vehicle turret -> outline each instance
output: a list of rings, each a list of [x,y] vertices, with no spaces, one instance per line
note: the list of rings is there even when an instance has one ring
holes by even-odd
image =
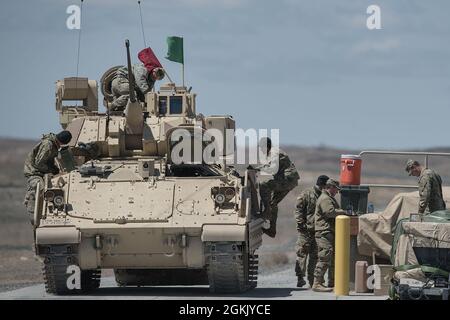
[[[98,113],[97,82],[84,78],[66,78],[57,82],[57,109],[60,114],[60,124],[72,133],[73,138],[70,145],[74,147],[81,143],[96,143],[100,150],[100,157],[123,157],[140,156],[163,157],[167,156],[169,135],[174,128],[186,126],[200,128],[203,130],[215,128],[223,132],[224,138],[226,129],[234,129],[235,125],[232,116],[219,116],[205,117],[201,114],[196,114],[196,94],[191,92],[191,88],[177,86],[173,83],[167,83],[160,86],[159,90],[152,90],[145,95],[145,101],[139,101],[131,89],[130,98],[124,111],[111,111],[112,98],[111,91],[111,83],[114,77],[113,75],[120,66],[108,70],[102,77],[101,87],[107,112],[103,113]],[[80,106],[62,106],[65,100],[79,100],[83,102]],[[128,68],[131,68],[131,60],[129,52],[129,43],[127,40],[127,60]],[[129,79],[130,89],[134,87],[133,73],[129,72]],[[223,150],[227,150],[224,145]]]

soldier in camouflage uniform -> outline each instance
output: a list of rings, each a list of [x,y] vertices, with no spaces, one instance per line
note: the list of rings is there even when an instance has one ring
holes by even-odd
[[[27,179],[27,189],[24,202],[31,221],[33,224],[36,188],[39,182],[41,192],[43,190],[44,182],[42,177],[46,174],[58,174],[59,170],[55,163],[55,159],[58,155],[58,151],[61,145],[68,144],[72,137],[71,133],[68,131],[62,131],[56,135],[52,133],[43,136],[41,140],[28,155],[24,164],[24,175]]]
[[[315,226],[314,215],[317,201],[329,177],[325,175],[322,175],[318,177],[315,187],[304,190],[297,199],[296,208],[294,213],[299,234],[296,246],[296,251],[297,257],[295,266],[295,270],[297,278],[297,287],[303,287],[306,283],[304,279],[307,269],[308,281],[312,288],[314,277],[314,271],[317,261],[317,246],[315,238]]]
[[[334,289],[324,286],[324,276],[328,269],[329,271],[329,276],[333,277],[329,281],[334,281],[334,258],[333,260],[334,252],[335,222],[336,217],[341,214],[346,214],[346,212],[340,208],[334,197],[340,190],[339,184],[340,183],[330,178],[317,201],[315,213],[315,236],[318,248],[318,261],[314,273],[314,282],[312,287],[313,291],[322,292],[329,292]]]
[[[432,212],[446,209],[446,205],[443,199],[442,190],[442,179],[434,170],[427,168],[422,167],[418,161],[409,160],[407,161],[406,170],[410,176],[414,176],[419,177],[418,188],[419,186],[419,200],[418,213],[423,214],[428,209],[429,212]]]
[[[138,98],[141,102],[145,102],[145,94],[150,91],[151,91],[154,85],[155,81],[163,79],[165,73],[160,63],[150,48],[147,48],[139,52],[138,57],[142,63],[135,64],[132,66],[132,70],[136,86],[135,89]],[[115,111],[122,110],[126,107],[129,97],[129,84],[127,67],[121,67],[116,72],[116,74],[111,84],[111,89],[114,99],[111,105],[111,109]]]
[[[269,159],[268,163],[258,168],[262,171],[273,175],[273,178],[260,184],[260,195],[264,207],[263,218],[270,221],[270,227],[267,229],[263,228],[264,233],[273,238],[276,234],[276,224],[278,212],[278,205],[288,193],[298,185],[299,175],[294,165],[290,160],[286,153],[285,153],[279,149],[275,150],[272,150],[272,143],[270,138],[262,138],[259,144],[263,152],[267,155]]]

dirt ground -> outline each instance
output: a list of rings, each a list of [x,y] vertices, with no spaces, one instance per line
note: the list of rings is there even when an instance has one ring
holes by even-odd
[[[22,174],[23,162],[27,154],[34,145],[33,141],[10,139],[0,139],[0,197],[0,292],[36,283],[42,282],[40,261],[35,256],[32,248],[33,238],[32,229],[22,203],[25,189],[25,180]],[[324,147],[298,147],[288,146],[283,148],[294,162],[300,174],[301,178],[299,186],[284,199],[279,208],[278,230],[276,239],[264,238],[264,244],[260,251],[261,272],[266,272],[284,265],[294,265],[295,257],[294,249],[297,236],[293,212],[296,198],[303,189],[313,185],[317,176],[321,174],[326,174],[334,178],[339,178],[339,160],[341,154],[355,153],[355,151],[336,149]],[[416,184],[414,178],[408,177],[404,170],[405,157],[397,159],[390,157],[375,157],[364,161],[363,168],[363,183]],[[373,203],[377,211],[382,210],[394,194],[403,190],[372,189],[369,195],[369,202]],[[450,161],[443,157],[430,160],[430,166],[436,169],[441,175],[446,186],[450,184]],[[440,148],[429,151],[437,151],[448,152],[449,149]]]
[[[23,209],[23,188],[2,188],[0,195],[0,287],[0,291],[27,285],[29,284],[42,282],[40,263],[35,256],[32,248],[33,240],[33,231],[30,223]]]

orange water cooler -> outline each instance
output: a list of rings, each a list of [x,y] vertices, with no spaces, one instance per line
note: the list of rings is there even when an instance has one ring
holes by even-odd
[[[359,155],[342,155],[340,163],[340,185],[346,185],[353,186],[360,185],[361,179],[361,172],[362,160]]]
[[[341,208],[357,215],[351,217],[350,230],[350,281],[355,283],[355,271],[356,261],[364,259],[358,254],[357,235],[359,231],[359,215],[366,214],[368,205],[368,195],[370,191],[369,186],[361,186],[361,178],[362,160],[359,155],[342,155],[340,162],[340,178],[341,190],[340,192]],[[361,288],[355,288],[359,290]]]

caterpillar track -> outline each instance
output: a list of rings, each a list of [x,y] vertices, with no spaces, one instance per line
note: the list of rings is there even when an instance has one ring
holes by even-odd
[[[208,256],[208,263],[207,270],[210,289],[210,293],[242,293],[257,286],[258,264],[258,256],[248,253],[244,244],[239,242],[211,242],[206,244],[206,248]]]
[[[38,248],[40,255],[44,258],[43,275],[45,283],[46,292],[51,294],[64,295],[86,293],[99,288],[101,276],[101,270],[81,270],[80,275],[80,289],[69,289],[66,282],[73,272],[67,268],[72,265],[77,266],[78,264],[78,249],[76,245],[69,244],[67,245],[59,245],[41,246]]]

